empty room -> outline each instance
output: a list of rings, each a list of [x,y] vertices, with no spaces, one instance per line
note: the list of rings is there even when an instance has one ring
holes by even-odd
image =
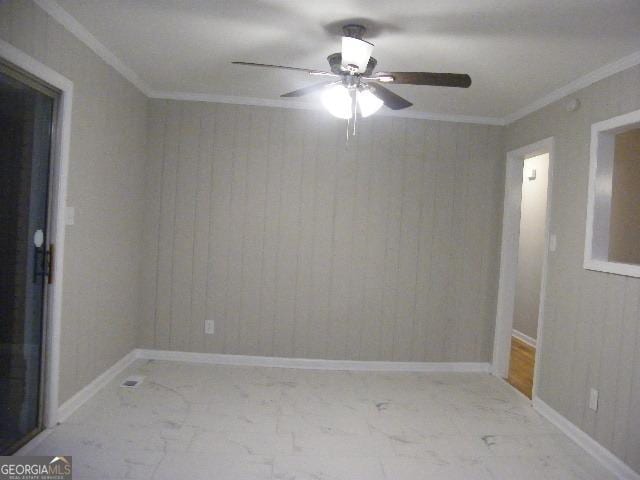
[[[138,479],[159,480],[640,480],[640,0],[400,0],[393,2],[350,0],[0,0],[0,480]]]

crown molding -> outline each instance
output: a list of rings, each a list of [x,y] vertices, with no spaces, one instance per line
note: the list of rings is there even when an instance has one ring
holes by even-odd
[[[151,91],[148,97],[154,99],[188,101],[212,103],[232,104],[241,105],[270,107],[309,110],[319,110],[320,108],[312,103],[293,100],[290,101],[278,99],[270,99],[254,97],[234,96],[221,95],[217,94],[199,93],[172,91]]]
[[[296,109],[317,110],[319,106],[310,103],[276,99],[171,91],[162,91],[154,90],[72,16],[61,7],[56,0],[33,0],[37,5],[86,45],[104,61],[134,85],[149,98],[173,100],[193,101]],[[506,126],[522,118],[586,87],[598,81],[640,64],[640,50],[588,73],[502,118],[497,117],[474,116],[414,111],[381,111],[377,115],[449,122]]]
[[[148,97],[155,99],[189,101],[270,107],[277,108],[312,110],[325,110],[316,103],[277,99],[269,99],[253,97],[233,96],[200,93],[165,91],[150,91]],[[375,116],[388,116],[448,122],[504,126],[504,120],[496,117],[471,116],[415,111],[395,111],[386,109],[378,111]]]
[[[588,73],[540,98],[528,105],[504,117],[504,124],[508,125],[528,115],[570,95],[599,81],[606,78],[640,64],[640,50],[636,52],[605,65],[593,71]]]
[[[126,65],[114,54],[95,37],[81,24],[54,0],[34,0],[35,3],[61,25],[89,48],[99,57],[118,72],[126,79],[139,89],[144,95],[149,96],[151,89],[133,70]]]

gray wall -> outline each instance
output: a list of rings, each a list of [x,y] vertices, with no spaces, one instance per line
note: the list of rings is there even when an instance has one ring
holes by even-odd
[[[139,345],[146,347],[188,351],[315,358],[417,361],[490,361],[494,319],[503,182],[501,128],[497,127],[378,117],[360,122],[358,136],[345,148],[345,123],[320,112],[156,100],[151,102],[149,124],[147,266],[145,270],[145,298]],[[215,319],[216,335],[204,335],[204,320]]]
[[[517,275],[514,308],[513,328],[535,340],[537,336],[538,315],[544,250],[549,157],[545,154],[524,160],[519,245]],[[536,172],[536,178],[532,180],[528,178],[534,168]]]
[[[140,316],[141,254],[146,117],[147,100],[141,93],[31,1],[0,1],[0,37],[73,81],[74,89],[68,187],[68,204],[76,208],[75,225],[67,228],[62,321],[60,401],[67,399],[135,347],[136,326]]]
[[[550,254],[545,323],[542,338],[541,380],[538,396],[634,468],[640,472],[640,279],[586,270],[582,268],[584,247],[589,157],[590,124],[640,108],[640,67],[635,67],[599,82],[577,93],[582,105],[575,113],[567,113],[561,100],[514,123],[506,128],[506,150],[515,149],[553,135],[556,141],[556,152],[553,199],[551,205],[551,228],[557,235],[557,251]],[[600,390],[600,407],[595,413],[586,406],[591,386]]]

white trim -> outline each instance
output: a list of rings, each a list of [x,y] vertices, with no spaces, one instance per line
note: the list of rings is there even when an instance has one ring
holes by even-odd
[[[631,277],[640,277],[640,265],[629,264],[606,261],[590,259],[588,260],[585,259],[583,267],[588,270],[596,271],[614,274]]]
[[[312,103],[294,100],[289,101],[278,99],[268,99],[253,97],[232,96],[213,94],[184,92],[164,91],[151,91],[149,97],[155,99],[202,102],[258,106],[298,109],[319,110],[320,108]]]
[[[503,215],[502,237],[501,242],[499,278],[492,366],[494,374],[502,378],[507,378],[509,367],[509,357],[515,298],[515,290],[517,274],[518,244],[520,217],[522,174],[522,169],[517,159],[512,159],[507,154]]]
[[[52,139],[51,182],[52,190],[50,212],[49,239],[55,246],[54,255],[55,275],[53,283],[48,286],[46,304],[47,317],[46,324],[46,367],[44,400],[45,404],[44,417],[44,426],[49,427],[55,424],[57,420],[58,404],[60,341],[62,305],[65,228],[65,211],[69,165],[69,155],[72,113],[73,84],[70,80],[6,42],[0,39],[0,57],[61,91],[56,122],[56,138]]]
[[[592,124],[591,129],[590,157],[587,210],[583,267],[586,269],[634,277],[640,277],[640,265],[609,261],[609,221],[611,207],[613,170],[615,143],[615,135],[631,128],[636,128],[640,123],[640,109],[632,112]]]
[[[317,103],[278,99],[269,99],[253,97],[232,96],[213,94],[170,91],[150,91],[148,97],[156,99],[203,102],[256,106],[291,109],[318,110],[324,111],[323,107]],[[407,110],[394,111],[387,109],[382,109],[375,115],[380,116],[388,116],[458,123],[481,124],[500,126],[504,126],[504,120],[496,117],[489,117],[445,114]]]
[[[143,93],[148,97],[151,89],[138,75],[105,46],[92,34],[70,14],[60,6],[58,2],[54,0],[34,0],[35,3],[61,25],[89,48],[100,58],[118,72],[125,78],[139,89]]]
[[[514,328],[512,331],[512,336],[516,338],[526,344],[534,348],[536,348],[536,339],[529,336],[519,331]]]
[[[546,153],[549,155],[544,250],[542,265],[539,308],[533,386],[534,396],[539,386],[542,345],[542,333],[544,324],[547,276],[549,257],[550,232],[552,221],[552,207],[554,179],[555,151],[553,136],[507,153],[504,206],[498,295],[492,367],[492,372],[499,377],[506,378],[508,374],[510,357],[511,337],[513,330],[513,317],[518,257],[520,217],[522,192],[522,174],[524,158]]]
[[[474,116],[454,114],[448,114],[428,112],[408,110],[396,110],[384,109],[377,115],[426,120],[457,123],[477,124],[499,126],[505,126],[504,120],[500,118],[494,117]]]
[[[640,64],[640,50],[592,71],[538,99],[530,104],[510,114],[503,118],[504,124],[508,125],[563,98],[606,78]]]
[[[130,352],[104,372],[97,377],[60,406],[58,410],[58,422],[63,422],[81,406],[94,396],[97,392],[109,383],[138,358],[137,350],[133,348]]]
[[[489,363],[456,362],[448,363],[406,362],[362,361],[315,359],[272,357],[204,353],[143,349],[137,349],[137,357],[143,359],[173,361],[222,365],[269,367],[322,370],[397,372],[466,372],[489,373]]]
[[[618,478],[622,480],[640,480],[640,475],[634,471],[620,459],[599,443],[538,397],[534,396],[533,401],[533,407],[539,413],[558,428],[566,435],[598,461]]]

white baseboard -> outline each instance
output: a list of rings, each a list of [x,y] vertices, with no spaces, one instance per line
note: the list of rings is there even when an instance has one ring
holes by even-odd
[[[92,397],[101,389],[138,358],[136,349],[134,349],[117,362],[74,395],[66,401],[59,407],[57,417],[57,422],[63,422],[78,408]]]
[[[409,362],[364,361],[313,359],[253,356],[188,352],[140,349],[137,352],[138,358],[144,359],[227,365],[271,367],[322,370],[370,371],[387,372],[465,372],[488,373],[490,367],[489,363],[458,362],[445,363]]]
[[[512,332],[512,336],[516,338],[530,346],[534,348],[536,348],[537,342],[537,340],[513,328]]]
[[[640,480],[640,474],[634,471],[620,459],[551,407],[538,397],[534,397],[533,402],[533,407],[537,411],[598,461],[621,480]]]

